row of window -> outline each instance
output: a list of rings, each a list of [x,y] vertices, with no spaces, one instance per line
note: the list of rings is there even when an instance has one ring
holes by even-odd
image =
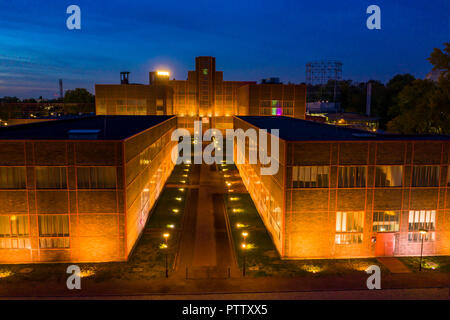
[[[361,243],[364,224],[364,211],[349,211],[347,212],[336,212],[336,235],[335,240],[336,244],[350,244]],[[436,221],[436,210],[410,210],[408,218],[408,241],[412,242],[421,241],[423,236],[425,241],[433,241]],[[398,232],[400,223],[400,211],[376,211],[373,215],[373,223],[372,228],[373,232]],[[426,235],[419,235],[422,230],[427,230]]]
[[[116,167],[77,167],[77,185],[79,189],[107,189],[116,188]],[[41,189],[67,189],[67,167],[35,167],[36,188]],[[0,189],[25,189],[26,185],[26,172],[25,167],[0,167]]]
[[[38,218],[39,240],[39,245],[41,249],[56,248],[69,248],[70,244],[69,237],[70,233],[69,228],[69,215],[39,215]],[[0,249],[5,248],[30,248],[29,233],[29,223],[28,216],[24,215],[13,215],[9,216],[0,216]]]
[[[277,108],[281,107],[286,108],[293,108],[294,106],[294,101],[292,100],[283,100],[285,101],[277,100],[261,100],[260,102],[260,106],[263,108],[267,108],[272,107]]]
[[[325,188],[329,187],[329,166],[294,166],[292,169],[292,186],[295,188]],[[338,187],[342,188],[357,187],[366,187],[367,166],[346,166],[338,168]],[[402,186],[403,178],[403,166],[376,166],[375,171],[375,187],[398,187]],[[440,166],[413,166],[411,187],[439,187]],[[448,171],[448,184],[450,187],[450,168]]]

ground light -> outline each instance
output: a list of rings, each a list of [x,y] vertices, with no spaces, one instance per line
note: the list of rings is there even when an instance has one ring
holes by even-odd
[[[89,269],[85,270],[82,270],[78,275],[82,278],[87,278],[92,276],[96,273],[93,270]]]
[[[419,232],[419,233],[421,237],[421,249],[420,260],[419,271],[421,271],[422,267],[423,251],[424,238],[425,238],[428,232],[426,229],[421,229]]]
[[[6,278],[12,275],[12,272],[8,270],[0,270],[0,279],[2,278]]]
[[[179,209],[172,209],[173,214],[174,213],[178,213],[179,211]]]

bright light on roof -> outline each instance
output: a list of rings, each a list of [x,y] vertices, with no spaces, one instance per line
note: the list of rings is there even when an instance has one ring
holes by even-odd
[[[167,71],[157,71],[157,75],[160,76],[170,76],[170,73]]]

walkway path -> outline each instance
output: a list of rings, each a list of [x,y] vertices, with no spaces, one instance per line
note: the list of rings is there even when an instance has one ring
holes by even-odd
[[[387,268],[388,268],[391,273],[411,273],[412,271],[404,264],[398,259],[394,257],[380,257],[376,259],[381,263]]]
[[[226,278],[231,274],[238,275],[239,271],[234,261],[226,224],[225,210],[223,200],[223,194],[227,192],[223,183],[224,183],[215,165],[209,165],[203,164],[194,166],[194,170],[198,170],[198,181],[196,185],[198,189],[191,186],[182,234],[176,275],[191,278]]]

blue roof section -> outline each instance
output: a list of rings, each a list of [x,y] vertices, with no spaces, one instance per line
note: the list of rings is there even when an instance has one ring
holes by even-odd
[[[408,135],[386,134],[376,133],[332,125],[311,121],[282,116],[236,116],[241,119],[259,128],[268,130],[269,133],[271,129],[279,129],[279,135],[281,139],[289,141],[358,141],[397,140],[450,140],[450,136],[446,135]]]
[[[95,116],[64,120],[47,121],[0,128],[0,140],[80,140],[72,132],[98,132],[97,137],[89,140],[123,140],[169,119],[174,116],[159,116],[153,115],[151,116]]]

